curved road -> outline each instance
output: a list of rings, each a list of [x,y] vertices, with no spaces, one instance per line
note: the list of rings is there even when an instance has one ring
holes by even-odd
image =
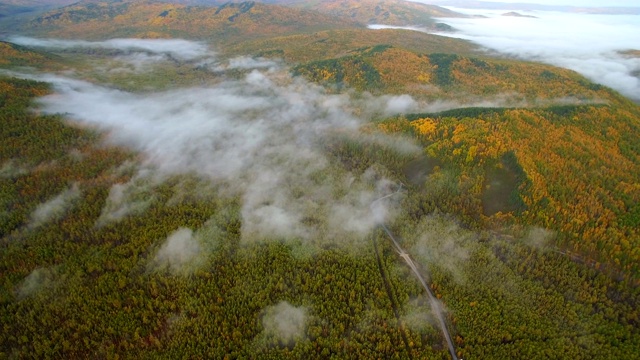
[[[427,284],[424,278],[407,252],[401,247],[399,243],[384,223],[380,221],[380,225],[392,241],[398,253],[405,261],[414,273],[426,291],[431,305],[432,311],[436,316],[448,346],[449,351],[453,360],[458,360],[451,336],[446,326],[443,312],[439,302],[429,286]],[[372,209],[374,204],[386,198],[388,198],[400,192],[402,188],[402,183],[397,191],[393,193],[379,198],[373,201],[370,205]]]

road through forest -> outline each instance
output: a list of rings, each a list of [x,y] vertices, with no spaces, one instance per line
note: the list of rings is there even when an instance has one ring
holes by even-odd
[[[451,336],[447,328],[442,308],[438,300],[427,283],[408,253],[402,248],[397,240],[383,221],[380,221],[380,225],[386,233],[394,245],[398,254],[402,257],[418,279],[427,293],[432,311],[437,318],[443,334],[446,340],[449,351],[453,360],[458,360]],[[373,205],[386,198],[388,198],[397,194],[402,190],[402,184],[396,192],[395,192],[379,198],[373,201],[370,206],[373,213]]]

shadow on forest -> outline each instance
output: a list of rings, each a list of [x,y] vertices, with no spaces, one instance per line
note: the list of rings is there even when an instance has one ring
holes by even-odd
[[[499,212],[505,213],[509,212],[523,210],[524,204],[519,194],[519,189],[525,177],[524,173],[520,167],[514,155],[507,154],[498,165],[487,169],[483,186],[482,201],[482,206],[484,215],[491,216]]]
[[[428,176],[433,173],[435,168],[441,166],[440,160],[426,156],[421,156],[418,158],[410,161],[403,166],[402,171],[409,184],[420,187],[424,186]]]

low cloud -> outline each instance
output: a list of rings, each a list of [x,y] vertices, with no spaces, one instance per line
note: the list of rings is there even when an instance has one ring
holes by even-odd
[[[411,299],[404,305],[403,314],[401,318],[402,323],[412,331],[418,332],[423,331],[426,329],[434,328],[438,328],[439,324],[433,313],[431,305],[425,297],[418,297],[420,298]]]
[[[441,33],[440,35],[466,39],[498,52],[523,59],[543,62],[577,71],[593,81],[610,87],[635,100],[640,100],[640,80],[635,74],[640,68],[640,59],[624,56],[618,52],[633,49],[640,49],[640,15],[595,15],[538,11],[521,13],[536,16],[536,18],[510,17],[501,16],[504,11],[455,9],[470,14],[482,15],[486,18],[455,18],[441,19],[459,31],[451,33]]]
[[[154,198],[149,191],[152,186],[151,180],[143,176],[139,176],[127,183],[117,183],[112,186],[110,190],[105,204],[99,217],[96,222],[96,227],[101,227],[111,223],[117,222],[127,216],[135,215],[143,213],[151,204]]]
[[[160,270],[167,269],[174,273],[187,273],[197,267],[198,263],[198,258],[201,253],[201,246],[198,239],[194,235],[193,230],[186,228],[180,228],[169,235],[166,240],[156,254],[153,260],[150,264],[150,269]]]
[[[230,59],[223,63],[213,66],[213,71],[223,71],[235,69],[247,70],[248,69],[265,69],[278,67],[279,65],[276,61],[264,58],[256,58],[245,56],[241,56]]]
[[[404,94],[406,95],[393,96],[388,99],[386,104],[385,113],[389,115],[404,113],[415,111],[418,107],[417,103],[411,96]]]
[[[330,227],[344,229],[357,233],[366,233],[372,228],[390,218],[395,216],[394,210],[398,208],[394,202],[400,200],[402,196],[399,185],[381,176],[377,170],[373,168],[369,168],[364,172],[363,176],[364,183],[368,183],[375,187],[368,190],[363,190],[356,192],[350,192],[346,194],[338,201],[334,201],[330,212],[329,221]]]
[[[126,53],[164,54],[178,60],[193,60],[213,55],[205,44],[179,39],[113,39],[102,41],[69,40],[51,39],[40,39],[21,36],[13,36],[7,40],[11,42],[20,45],[30,47],[40,47],[50,49],[99,49],[114,50]]]
[[[597,9],[611,9],[611,7],[624,7],[637,9],[637,4],[636,0],[610,0],[605,3],[601,0],[502,0],[469,1],[461,0],[409,0],[414,2],[444,6],[448,9],[460,12],[463,12],[468,9],[460,9],[449,5],[464,6],[476,9],[493,9],[497,8],[510,9],[530,9],[547,8],[552,6],[559,11],[576,11],[579,9],[583,9],[590,7],[590,11]]]
[[[168,57],[164,54],[151,54],[139,52],[114,57],[118,62],[115,67],[111,68],[108,65],[104,70],[114,73],[120,72],[129,73],[140,73],[149,69],[150,65],[161,63],[167,61]],[[115,64],[108,64],[113,66]]]
[[[409,95],[376,97],[368,94],[361,96],[352,93],[330,94],[321,87],[298,77],[292,77],[287,69],[260,59],[237,58],[228,62],[227,67],[249,68],[255,65],[261,69],[251,69],[240,79],[222,81],[212,85],[141,94],[122,91],[56,75],[30,76],[35,79],[52,83],[56,93],[39,100],[39,110],[46,113],[63,113],[73,122],[94,127],[105,132],[110,143],[131,148],[143,154],[143,168],[156,175],[195,174],[223,185],[225,196],[241,197],[242,241],[253,241],[272,238],[335,241],[337,234],[344,233],[360,236],[377,225],[371,215],[370,203],[387,192],[384,169],[375,170],[379,176],[350,172],[335,164],[327,151],[327,143],[338,137],[347,137],[349,141],[393,145],[388,147],[404,154],[418,153],[420,148],[406,140],[360,134],[360,128],[370,117],[417,110],[416,102]],[[96,226],[102,226],[145,210],[153,199],[141,177],[129,183],[113,185]],[[378,212],[380,218],[393,216],[393,209]],[[337,218],[336,212],[350,215]]]
[[[477,235],[470,231],[461,228],[452,220],[446,217],[438,215],[432,215],[422,219],[415,230],[413,237],[414,244],[409,252],[414,256],[418,263],[435,266],[449,273],[457,282],[465,281],[461,271],[464,267],[464,263],[469,259],[476,246],[476,241]]]
[[[16,292],[17,297],[21,299],[35,294],[41,290],[53,284],[54,278],[54,273],[51,269],[43,268],[37,268],[30,273],[21,283],[17,289]]]
[[[373,24],[366,26],[370,29],[374,30],[393,29],[409,30],[416,31],[424,32],[428,32],[430,31],[426,28],[413,26],[400,26],[392,25],[374,24]]]
[[[48,222],[57,220],[64,217],[71,206],[74,200],[80,197],[81,193],[77,184],[76,184],[44,203],[38,205],[31,215],[31,221],[28,227],[35,228],[41,226]]]
[[[305,337],[305,333],[307,322],[307,310],[303,307],[296,307],[285,301],[282,301],[276,305],[265,309],[263,319],[264,334],[269,342],[275,342],[284,346],[291,346]]]
[[[13,159],[9,159],[3,163],[0,167],[0,178],[11,179],[25,174],[30,171],[25,167],[20,165],[17,161]]]
[[[551,230],[539,227],[532,227],[524,238],[524,243],[529,246],[542,250],[555,238],[555,233]]]

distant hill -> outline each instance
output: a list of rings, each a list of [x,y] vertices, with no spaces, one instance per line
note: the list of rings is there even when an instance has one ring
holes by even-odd
[[[225,52],[231,56],[236,55],[252,54],[258,56],[281,58],[291,63],[303,63],[311,61],[335,58],[351,54],[358,49],[364,49],[381,44],[385,44],[419,53],[446,52],[468,55],[478,54],[478,47],[465,40],[434,35],[422,32],[394,29],[371,30],[367,29],[344,29],[323,31],[310,34],[300,34],[248,41],[230,45]]]
[[[309,10],[252,2],[230,3],[217,7],[197,7],[157,2],[109,2],[101,1],[79,3],[46,13],[30,22],[21,29],[23,33],[70,38],[97,39],[120,37],[136,37],[159,38],[178,37],[190,39],[213,39],[220,42],[259,37],[353,27],[359,26],[354,22]]]
[[[0,4],[0,19],[4,18],[5,17],[16,15],[29,12],[31,9],[27,7],[23,6],[7,4]]]
[[[2,4],[14,6],[19,6],[32,8],[35,7],[41,7],[45,6],[49,7],[56,6],[64,6],[79,2],[76,0],[2,0]]]
[[[344,16],[365,24],[379,24],[403,26],[413,25],[431,27],[436,27],[436,22],[433,17],[460,17],[464,15],[455,12],[438,6],[399,0],[365,0],[361,1],[349,0],[331,0],[327,1],[301,2],[302,5],[321,12],[337,16]]]
[[[40,35],[92,39],[112,37],[157,37],[212,38],[218,40],[285,35],[295,33],[359,27],[364,24],[411,25],[443,30],[433,17],[456,17],[462,15],[441,7],[399,0],[367,0],[363,1],[343,0],[318,1],[278,0],[261,2],[245,1],[233,1],[229,2],[192,0],[158,1],[126,1],[84,1],[47,12],[27,24],[19,27],[19,31]],[[17,30],[12,26],[5,31],[12,32]],[[65,0],[58,0],[62,5]]]
[[[39,11],[66,6],[78,2],[75,0],[52,0],[48,1],[42,0],[2,0],[0,3],[0,19],[7,17],[28,13],[35,13]]]
[[[56,8],[69,5],[77,1],[73,0],[53,0],[49,1],[41,0],[2,0],[0,3],[0,29],[4,28],[13,31],[15,28],[19,27],[22,21],[27,20],[44,12]]]
[[[260,3],[283,5],[314,10],[324,13],[353,20],[364,24],[409,25],[434,26],[435,22],[433,17],[459,17],[463,15],[439,6],[425,4],[402,0],[330,0],[326,1],[308,0],[264,0]],[[233,0],[229,1],[223,0],[171,0],[167,2],[190,5],[209,6],[217,6],[234,3],[240,3],[241,1]]]
[[[377,45],[361,47],[337,58],[329,58],[308,62],[297,67],[296,71],[314,81],[382,93],[409,93],[413,95],[431,97],[435,99],[452,98],[462,102],[465,97],[498,96],[502,94],[517,94],[527,100],[556,99],[568,97],[592,101],[603,101],[611,99],[611,93],[603,87],[590,83],[572,71],[542,64],[464,56],[443,52],[455,50],[445,43],[437,41],[440,37],[428,35],[420,39],[427,45],[422,51],[413,51],[389,45]],[[377,39],[394,40],[389,34]],[[436,46],[429,46],[429,36]]]
[[[502,16],[513,17],[531,18],[538,18],[535,16],[529,15],[525,15],[515,12],[509,12],[502,14]]]
[[[182,4],[192,6],[206,6],[215,7],[227,4],[244,2],[246,0],[165,0],[165,2],[177,4]],[[304,2],[308,0],[259,0],[255,2],[266,4],[286,5]]]
[[[637,277],[639,254],[630,250],[638,246],[640,218],[639,191],[635,183],[640,172],[640,150],[637,143],[637,134],[640,129],[640,107],[610,89],[591,82],[572,71],[538,63],[462,56],[448,53],[419,53],[386,45],[375,45],[354,50],[341,57],[307,62],[294,68],[294,72],[331,89],[355,89],[376,94],[410,94],[416,99],[453,104],[450,111],[403,115],[380,123],[378,127],[388,132],[411,133],[422,139],[427,153],[445,167],[453,167],[468,181],[467,188],[477,196],[476,200],[466,200],[444,211],[460,214],[468,211],[469,217],[479,219],[509,213],[523,223],[537,224],[557,232],[557,243],[564,249],[581,254],[583,262],[611,270],[621,278],[628,276]]]
[[[640,58],[640,50],[629,50],[621,52],[620,52],[622,55],[630,57]]]

